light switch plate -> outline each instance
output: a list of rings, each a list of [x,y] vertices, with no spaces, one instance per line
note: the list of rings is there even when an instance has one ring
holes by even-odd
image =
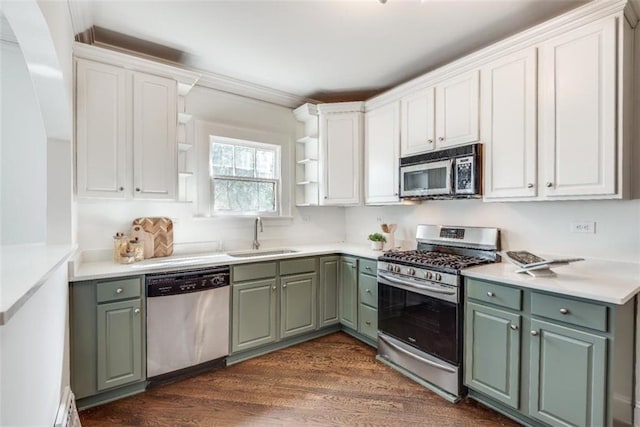
[[[595,225],[596,225],[595,221],[583,221],[579,222],[572,222],[570,228],[571,232],[574,233],[586,233],[595,234]]]

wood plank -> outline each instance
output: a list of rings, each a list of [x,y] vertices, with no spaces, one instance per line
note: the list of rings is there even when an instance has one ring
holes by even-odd
[[[83,411],[80,415],[83,426],[225,426],[237,425],[256,426],[320,426],[335,425],[404,426],[408,425],[437,426],[445,425],[468,426],[518,426],[514,422],[470,399],[452,404],[376,360],[374,349],[343,333],[339,332],[189,379],[148,390],[144,393]]]

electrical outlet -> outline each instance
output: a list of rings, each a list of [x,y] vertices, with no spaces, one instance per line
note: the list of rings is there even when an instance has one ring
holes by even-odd
[[[596,225],[595,221],[584,221],[580,222],[572,222],[570,228],[570,229],[572,233],[588,233],[595,234],[595,225]]]
[[[383,218],[381,217],[377,217],[376,220],[378,223],[382,223],[383,222]]]

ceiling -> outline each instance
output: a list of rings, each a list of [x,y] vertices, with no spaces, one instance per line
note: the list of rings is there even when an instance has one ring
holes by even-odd
[[[306,1],[212,1],[192,0],[151,2],[147,1],[93,1],[69,0],[73,6],[82,8],[84,26],[93,25],[103,31],[96,31],[97,41],[126,47],[128,37],[153,43],[146,45],[150,53],[160,52],[154,44],[165,46],[168,58],[186,65],[303,97],[321,101],[362,100],[524,29],[583,4],[586,0],[507,0],[497,1],[475,0],[387,0],[385,5],[376,0]],[[130,43],[127,47],[135,49],[136,43]]]

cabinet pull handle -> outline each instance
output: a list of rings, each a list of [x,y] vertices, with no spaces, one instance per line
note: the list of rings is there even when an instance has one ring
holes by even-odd
[[[569,310],[565,308],[562,308],[559,310],[561,314],[565,315],[569,313]]]
[[[537,332],[539,331],[533,330],[531,332],[532,337],[533,336],[538,336],[539,333]]]
[[[547,188],[551,188],[553,185],[553,183],[551,182],[547,182],[546,185]]]
[[[371,294],[371,290],[369,289],[365,289],[365,292]]]
[[[371,325],[371,322],[369,321],[365,321],[365,324],[369,326]]]
[[[117,294],[119,294],[123,292],[123,288],[117,288],[116,291]]]
[[[493,292],[489,291],[487,293],[488,298],[489,297],[494,297],[495,295]]]
[[[441,142],[442,142],[446,139],[444,137],[440,137],[437,139]]]
[[[517,330],[518,328],[518,326],[514,324],[513,325],[511,322],[510,327],[513,330]]]
[[[139,314],[140,313],[140,309],[138,308],[137,307],[134,311],[135,314]]]
[[[429,144],[433,144],[433,140],[432,139],[428,139],[427,142]]]
[[[532,183],[528,183],[527,186],[527,188],[533,188],[534,186],[534,184]]]

